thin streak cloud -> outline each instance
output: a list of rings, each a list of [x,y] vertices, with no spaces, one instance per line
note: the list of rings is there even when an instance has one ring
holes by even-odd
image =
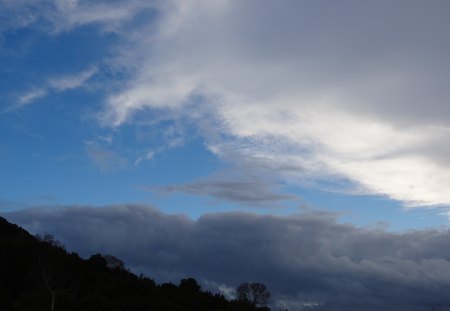
[[[14,109],[22,107],[30,104],[34,101],[44,97],[53,92],[57,92],[57,93],[78,88],[81,87],[98,72],[98,67],[93,67],[77,73],[70,75],[63,75],[56,77],[51,77],[43,87],[37,88],[25,93],[18,98],[18,103],[9,109]]]
[[[193,195],[207,196],[215,198],[220,201],[229,201],[239,203],[245,206],[273,207],[277,207],[281,206],[283,201],[294,201],[299,198],[293,195],[278,193],[276,185],[269,183],[260,181],[230,180],[204,180],[185,184],[161,186],[151,190],[162,194],[183,193]]]

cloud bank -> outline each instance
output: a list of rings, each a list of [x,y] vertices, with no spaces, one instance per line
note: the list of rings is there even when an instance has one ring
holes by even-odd
[[[19,224],[34,233],[50,232],[71,249],[85,256],[99,252],[116,255],[135,271],[145,273],[159,281],[178,281],[181,277],[193,276],[206,285],[228,289],[246,281],[264,282],[275,296],[272,304],[292,310],[428,310],[433,306],[450,307],[450,268],[449,231],[428,230],[394,233],[376,229],[366,229],[338,223],[332,215],[325,213],[305,213],[288,217],[266,216],[240,212],[207,214],[194,221],[183,215],[167,215],[151,207],[131,205],[119,205],[100,208],[81,206],[39,208],[3,213],[8,220]]]

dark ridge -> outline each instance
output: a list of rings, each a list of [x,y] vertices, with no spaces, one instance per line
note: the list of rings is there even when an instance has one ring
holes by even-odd
[[[28,310],[73,311],[79,310],[86,311],[135,311],[139,310],[200,311],[259,310],[270,311],[268,307],[258,307],[246,301],[226,299],[223,295],[202,290],[196,280],[192,278],[184,279],[177,285],[171,283],[157,284],[151,279],[143,275],[138,276],[126,269],[124,263],[119,259],[110,255],[95,254],[88,259],[83,259],[76,253],[68,251],[50,235],[34,236],[22,228],[0,217],[0,311]]]
[[[19,236],[21,235],[25,237],[25,236],[32,237],[28,232],[19,226],[15,224],[10,223],[4,218],[0,216],[0,235],[3,236]]]

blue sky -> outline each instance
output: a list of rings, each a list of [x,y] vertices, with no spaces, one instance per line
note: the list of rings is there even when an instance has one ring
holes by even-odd
[[[99,206],[113,204],[138,203],[156,206],[166,212],[185,213],[195,218],[205,213],[235,210],[282,215],[287,215],[311,209],[322,209],[341,214],[342,221],[371,226],[389,222],[391,229],[413,229],[447,226],[450,182],[447,141],[450,125],[447,115],[449,95],[446,83],[448,64],[444,57],[450,48],[447,38],[448,21],[438,0],[435,6],[413,1],[405,10],[400,4],[382,1],[377,4],[361,4],[347,0],[343,5],[289,1],[282,5],[271,3],[255,11],[254,2],[214,1],[142,1],[118,2],[84,1],[37,1],[33,3],[2,1],[3,12],[0,27],[0,109],[0,198],[2,212],[34,206],[51,206],[77,204]]]

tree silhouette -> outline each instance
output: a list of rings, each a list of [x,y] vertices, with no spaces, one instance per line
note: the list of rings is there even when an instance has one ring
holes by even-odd
[[[189,279],[182,279],[179,286],[180,288],[188,292],[199,292],[201,288],[201,287],[197,282],[196,280],[192,278],[187,278]]]
[[[249,284],[249,297],[245,296],[245,300],[228,300],[222,295],[202,290],[198,282],[192,278],[182,279],[178,286],[170,283],[159,285],[145,275],[137,276],[125,268],[123,261],[111,255],[94,254],[88,259],[81,258],[78,254],[65,250],[64,246],[49,234],[35,237],[16,225],[10,224],[0,216],[0,311],[19,311],[23,310],[44,311],[72,310],[95,311],[105,311],[168,310],[185,311],[271,311],[268,307],[255,306],[267,302],[268,293],[264,286]]]
[[[36,237],[42,244],[40,249],[36,254],[38,273],[44,287],[51,294],[50,310],[54,311],[57,295],[62,292],[72,290],[77,286],[77,272],[70,268],[71,258],[65,250],[65,246],[49,234],[45,234],[42,236],[37,235]]]
[[[265,306],[270,298],[270,293],[265,285],[260,283],[244,283],[239,286],[236,291],[237,293],[237,300],[243,302],[248,303],[255,307],[256,306]]]
[[[112,255],[104,255],[102,256],[106,261],[106,266],[110,269],[121,269],[121,270],[125,269],[125,265],[123,261],[120,259]]]

